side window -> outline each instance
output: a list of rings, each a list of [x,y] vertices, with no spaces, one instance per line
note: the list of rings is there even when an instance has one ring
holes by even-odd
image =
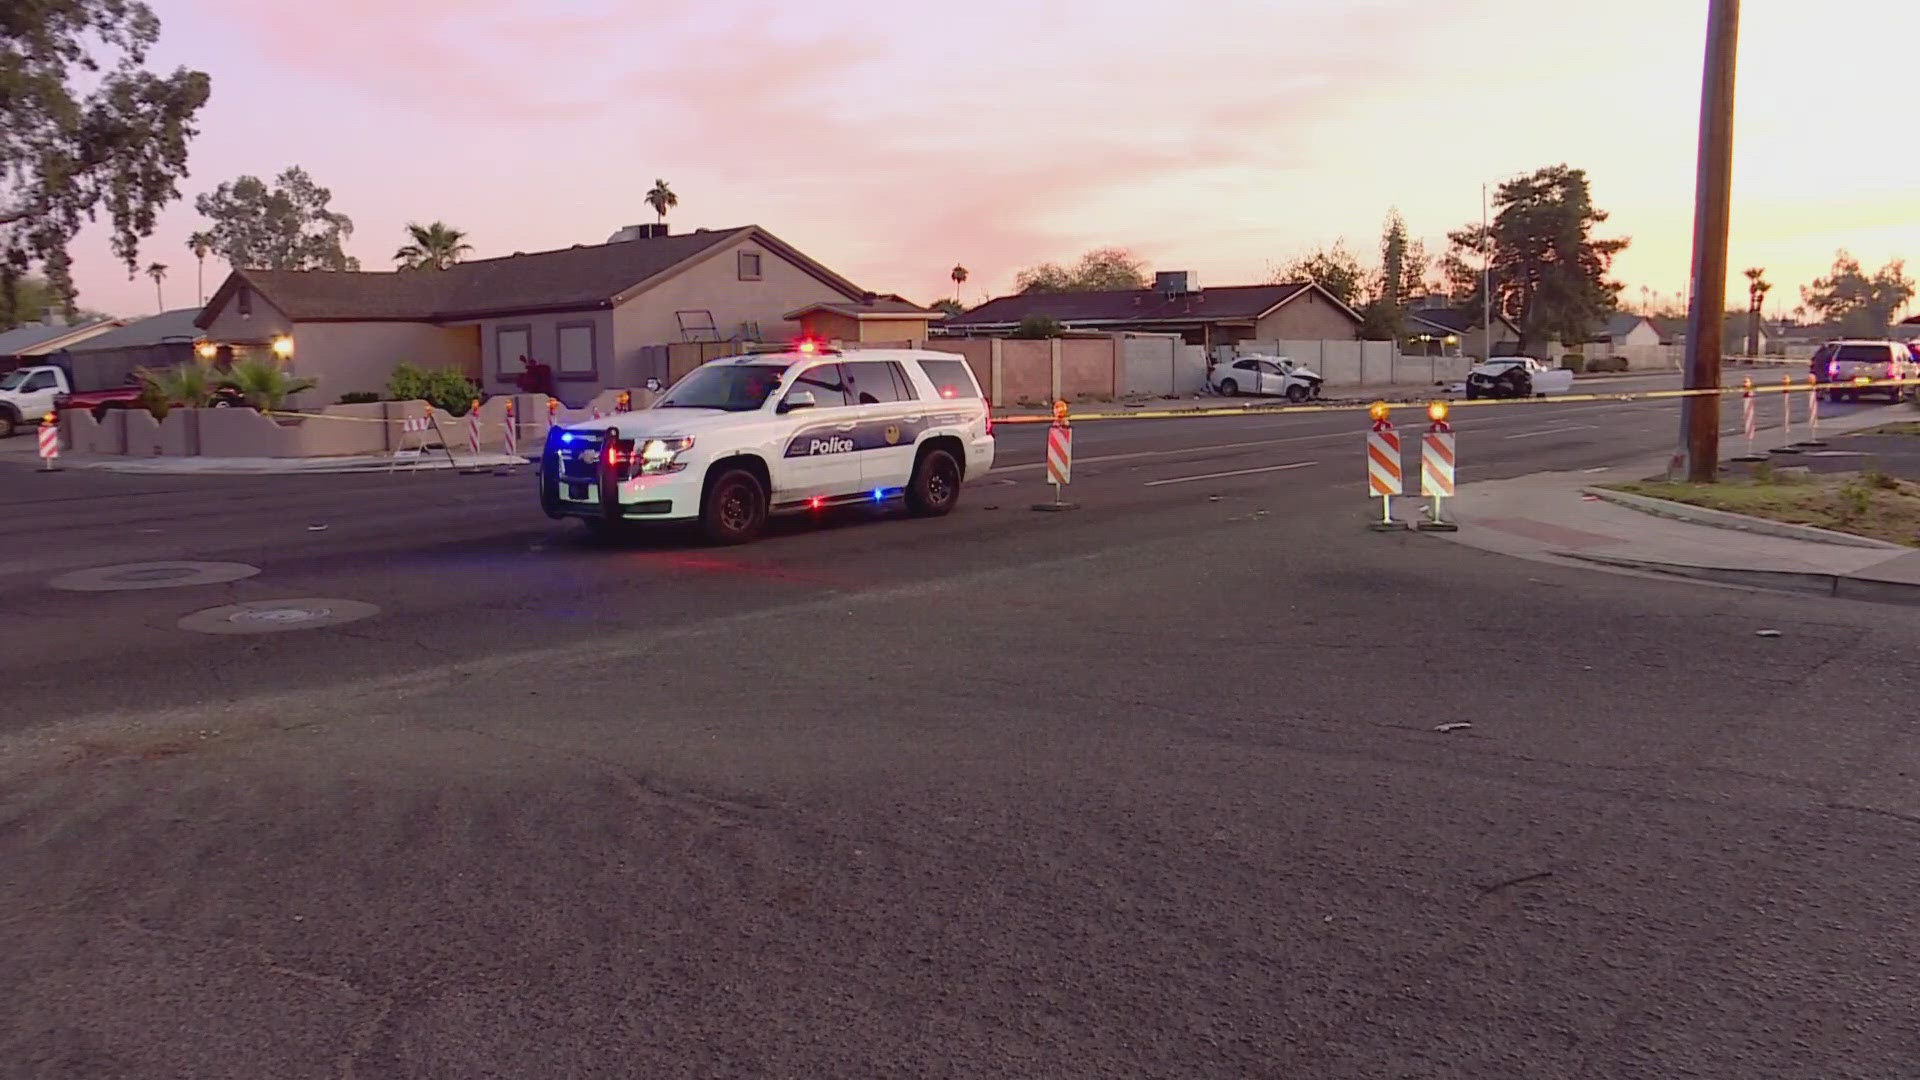
[[[1234,369],[1251,371],[1256,369],[1258,366],[1257,362],[1252,360],[1241,360],[1233,365]]]
[[[812,392],[816,400],[816,406],[822,408],[840,407],[849,404],[844,377],[838,364],[826,364],[814,368],[797,377],[788,393],[803,390]]]
[[[29,392],[53,388],[55,384],[55,377],[53,373],[48,371],[42,371],[35,374],[29,378],[22,390]]]
[[[957,358],[953,360],[919,360],[919,365],[942,399],[976,399],[980,396],[971,377],[964,360]]]
[[[918,399],[918,394],[904,368],[898,363],[888,362],[886,366],[894,380],[900,401],[912,401]]]
[[[902,400],[889,363],[868,361],[845,363],[841,365],[845,373],[849,391],[856,405],[884,404]]]

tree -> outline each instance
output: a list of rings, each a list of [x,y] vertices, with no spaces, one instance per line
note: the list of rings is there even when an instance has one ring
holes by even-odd
[[[167,275],[168,267],[164,264],[154,262],[147,267],[145,273],[155,284],[156,288],[157,312],[165,312],[163,289],[162,285]]]
[[[196,258],[196,272],[197,302],[202,305],[207,301],[204,286],[204,265],[206,257],[212,252],[214,243],[212,235],[203,230],[194,232],[187,238],[187,246]]]
[[[961,288],[968,279],[969,273],[963,265],[956,265],[949,274],[955,288],[954,297],[958,301]]]
[[[347,215],[328,209],[332,192],[315,184],[302,167],[291,166],[276,177],[271,187],[254,176],[242,176],[196,198],[195,210],[210,221],[211,249],[236,269],[311,270],[351,271],[360,269],[358,260],[345,254],[343,244],[353,233],[353,223]]]
[[[1804,305],[1820,314],[1823,320],[1840,324],[1841,332],[1850,336],[1881,337],[1887,334],[1895,316],[1915,295],[1915,282],[1904,274],[1904,260],[1894,259],[1870,278],[1864,273],[1858,260],[1843,250],[1838,252],[1830,274],[1801,289]]]
[[[1613,257],[1627,246],[1627,239],[1595,240],[1593,229],[1609,216],[1592,205],[1586,172],[1558,164],[1501,184],[1495,197],[1496,212],[1490,225],[1476,223],[1449,234],[1450,250],[1444,267],[1457,298],[1480,307],[1479,269],[1490,255],[1494,310],[1519,326],[1519,352],[1554,337],[1563,342],[1583,342],[1596,324],[1617,306],[1621,285],[1607,279]]]
[[[45,279],[34,275],[22,275],[13,279],[10,285],[0,289],[0,329],[10,329],[25,323],[39,320],[48,308],[59,306],[60,302]]]
[[[410,242],[396,251],[394,260],[403,270],[443,270],[455,264],[472,251],[471,245],[465,242],[466,233],[436,220],[430,225],[424,226],[410,222],[406,227]]]
[[[1019,272],[1016,278],[1016,289],[1021,292],[1094,292],[1144,289],[1149,285],[1144,264],[1129,251],[1114,246],[1089,251],[1070,269],[1049,262]]]
[[[263,412],[273,411],[281,408],[289,397],[314,387],[317,381],[309,378],[294,378],[288,374],[283,362],[276,358],[251,357],[233,362],[221,384],[239,394],[250,406]]]
[[[185,175],[196,115],[208,99],[210,84],[206,74],[182,68],[163,78],[143,69],[148,49],[158,40],[160,24],[146,3],[136,0],[11,0],[0,8],[0,291],[9,294],[35,261],[68,317],[78,315],[67,248],[83,224],[104,209],[111,223],[111,248],[132,274],[138,268],[139,243],[152,234],[158,210],[178,196],[177,182]]]
[[[1760,350],[1759,340],[1764,299],[1773,286],[1764,280],[1765,268],[1749,268],[1744,272],[1748,281],[1749,301],[1746,356],[1757,356]]]
[[[1366,302],[1367,274],[1353,255],[1345,249],[1344,242],[1337,241],[1331,249],[1317,249],[1289,263],[1271,277],[1271,283],[1276,284],[1312,280],[1349,307],[1358,307]]]
[[[645,202],[656,211],[659,223],[664,224],[667,211],[678,206],[678,198],[664,179],[656,179],[655,186],[645,195]]]
[[[957,300],[949,299],[942,299],[934,302],[930,305],[931,309],[942,313],[951,318],[965,313],[966,309],[964,305]]]

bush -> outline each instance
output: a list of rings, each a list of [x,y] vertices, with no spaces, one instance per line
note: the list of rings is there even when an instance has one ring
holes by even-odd
[[[1585,362],[1585,371],[1591,373],[1624,372],[1628,370],[1628,362],[1625,357],[1617,356],[1588,358]]]
[[[464,415],[479,392],[470,379],[458,370],[450,368],[424,369],[405,363],[396,366],[387,386],[387,396],[394,401],[424,400],[456,417]]]
[[[1562,362],[1563,368],[1576,374],[1581,373],[1585,370],[1586,361],[1582,354],[1569,354],[1563,355]]]
[[[1012,336],[1017,339],[1034,340],[1056,338],[1062,336],[1063,328],[1058,321],[1049,316],[1036,314],[1028,316],[1022,320]]]
[[[380,394],[373,392],[350,392],[340,396],[338,404],[345,405],[376,403],[381,400]]]

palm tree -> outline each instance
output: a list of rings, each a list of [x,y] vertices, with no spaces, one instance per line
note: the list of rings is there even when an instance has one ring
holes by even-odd
[[[949,274],[955,286],[954,299],[958,301],[961,287],[968,280],[969,274],[966,268],[962,265],[956,265]]]
[[[188,236],[187,245],[196,258],[197,269],[196,280],[198,301],[203,307],[206,300],[204,286],[204,263],[207,256],[213,252],[214,236],[208,231],[197,231]]]
[[[149,265],[145,272],[148,277],[154,281],[156,288],[156,295],[159,311],[164,312],[164,299],[162,285],[167,273],[168,266],[156,262]]]
[[[396,251],[394,259],[404,270],[441,270],[449,268],[471,252],[472,246],[465,242],[466,233],[436,220],[430,225],[424,226],[410,222],[406,227],[411,242]]]
[[[1754,356],[1759,352],[1760,321],[1765,297],[1773,286],[1764,279],[1765,268],[1754,267],[1747,269],[1744,273],[1749,282],[1749,293],[1750,305],[1748,322],[1747,355]]]
[[[249,357],[232,364],[221,384],[240,394],[250,406],[263,412],[278,411],[289,396],[312,388],[317,382],[313,379],[297,379],[289,375],[283,362],[275,358]]]
[[[657,179],[655,184],[645,197],[645,202],[655,210],[660,223],[663,224],[668,210],[677,206],[678,198],[664,179]]]

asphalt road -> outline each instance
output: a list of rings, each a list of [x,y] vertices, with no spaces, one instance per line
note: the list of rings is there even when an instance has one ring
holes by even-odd
[[[760,1076],[1907,1077],[1920,1059],[1920,974],[1911,899],[1920,885],[1917,613],[1515,563],[1426,536],[1367,533],[1357,414],[1083,424],[1076,428],[1075,512],[1042,515],[1038,428],[1002,427],[1001,465],[938,522],[860,511],[783,525],[760,545],[716,551],[670,533],[604,546],[538,514],[528,476],[187,478],[1,470],[7,639],[0,653],[0,1077]],[[1463,481],[1601,464],[1673,442],[1672,404],[1527,405],[1457,411]],[[335,627],[235,637],[179,629],[182,617],[223,604],[302,598],[373,603],[378,615]],[[49,587],[60,573],[170,558],[242,562],[261,572],[224,585],[82,593]]]

